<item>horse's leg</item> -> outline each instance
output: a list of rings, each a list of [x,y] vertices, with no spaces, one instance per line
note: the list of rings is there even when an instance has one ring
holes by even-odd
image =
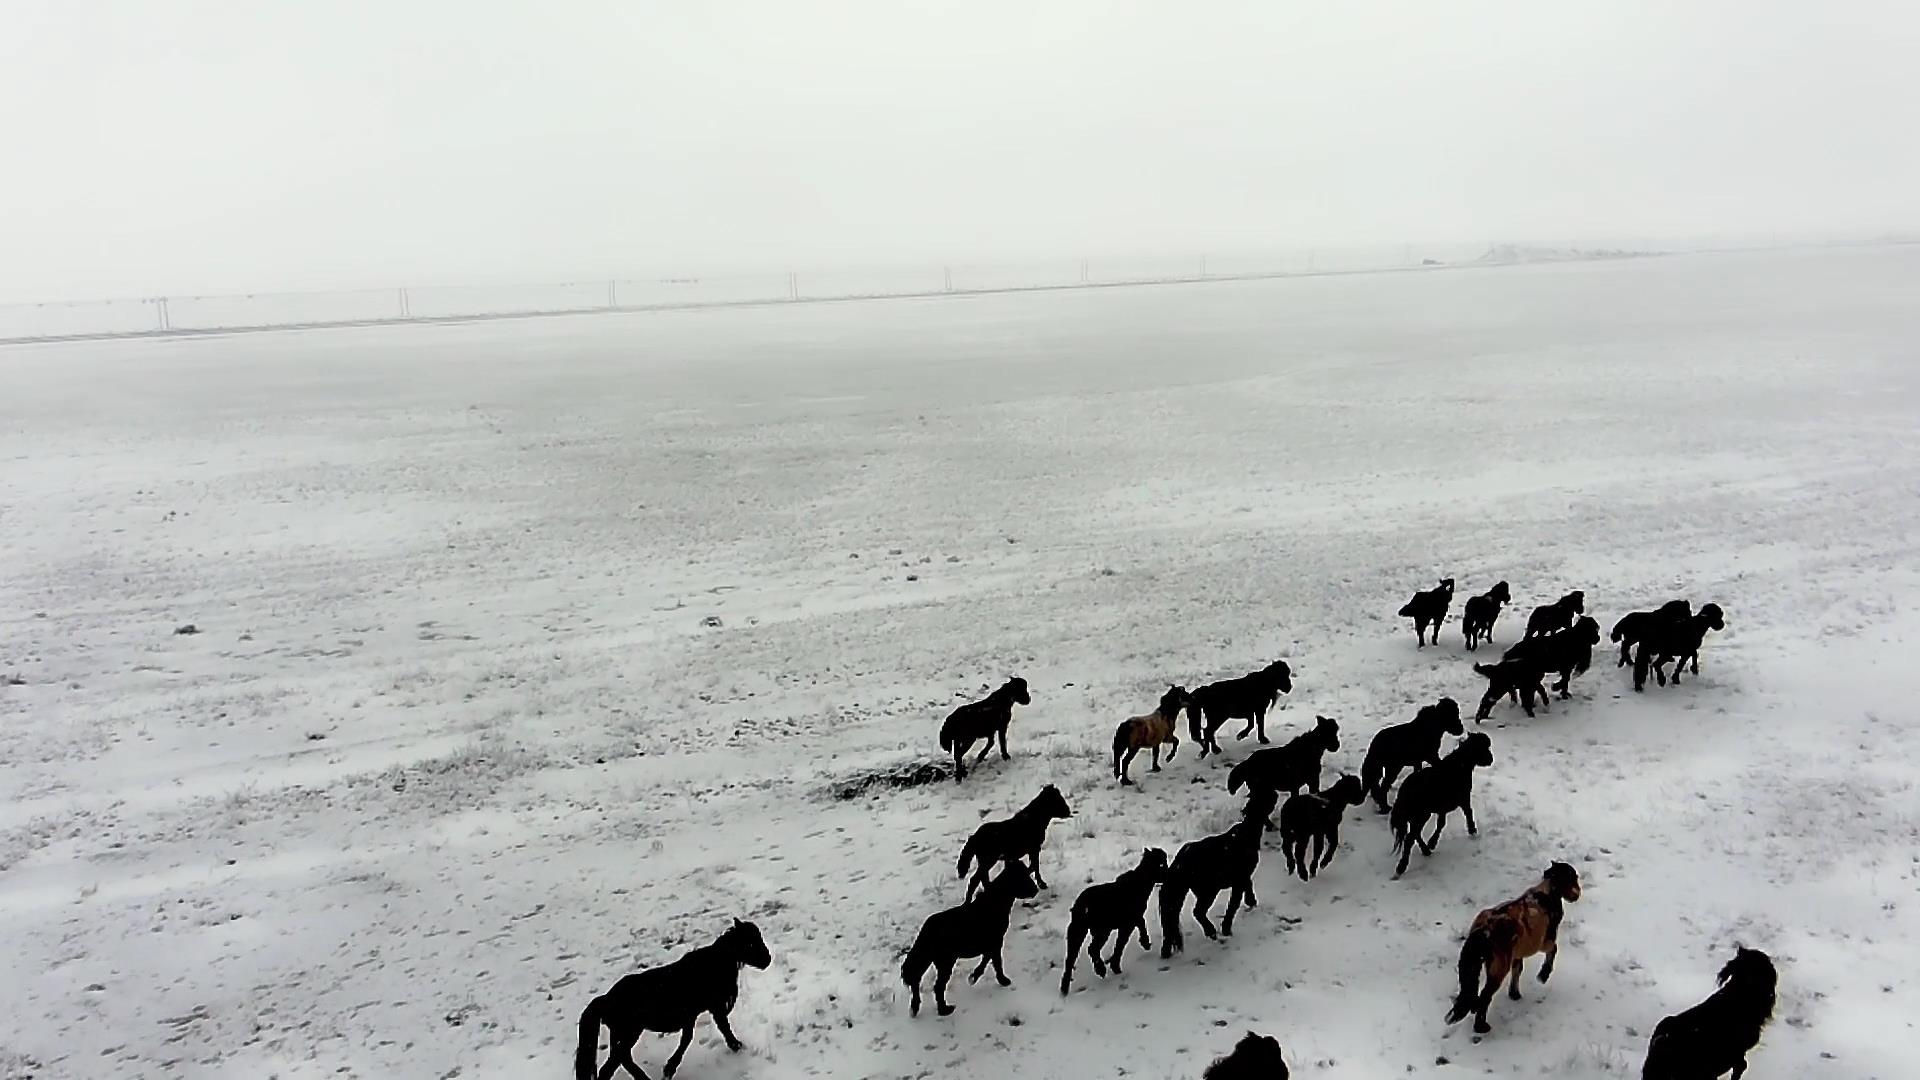
[[[1167,760],[1170,762],[1176,758],[1180,743],[1178,736],[1170,731],[1167,742],[1171,745],[1167,755]]]
[[[1151,749],[1151,772],[1158,772],[1162,771],[1160,760],[1159,743],[1155,742]]]
[[[1562,700],[1570,700],[1570,690],[1571,668],[1562,671],[1560,680],[1555,684],[1554,689],[1559,693]]]
[[[988,873],[989,867],[1000,860],[983,856],[978,863],[975,874],[969,881],[966,890],[965,901],[970,902],[974,895],[976,889],[984,888],[988,883]]]
[[[1076,970],[1081,950],[1087,935],[1086,927],[1076,920],[1070,924],[1068,932],[1068,944],[1066,962],[1064,966],[1060,989],[1063,996],[1069,993],[1071,982]],[[1093,955],[1095,970],[1099,971],[1099,958],[1097,948]]]
[[[1676,659],[1671,681],[1675,685],[1679,685],[1682,679],[1682,675],[1685,670],[1687,662],[1686,657],[1683,655]]]
[[[1262,706],[1255,711],[1255,720],[1258,742],[1269,745],[1270,741],[1264,730],[1264,720],[1268,707]]]
[[[1107,928],[1103,927],[1096,930],[1092,936],[1088,953],[1096,974],[1102,978],[1106,977],[1108,964],[1103,955],[1103,951],[1110,933]]]
[[[1036,885],[1041,888],[1046,889],[1050,888],[1041,875],[1039,862],[1040,844],[1036,843],[1030,854],[1029,859]]]
[[[1004,988],[1012,986],[1011,980],[1004,974],[1002,954],[1003,943],[997,944],[991,958],[992,965],[995,973],[997,983]]]
[[[665,1065],[663,1071],[663,1076],[669,1080],[675,1073],[691,1041],[693,1034],[693,1024],[690,1020],[682,1031],[678,1046]]]
[[[944,958],[936,961],[937,975],[934,990],[937,1014],[943,1016],[951,1015],[955,1008],[946,1001],[945,991],[954,969],[955,959]]]
[[[1218,929],[1208,917],[1207,911],[1216,897],[1219,889],[1205,890],[1196,889],[1193,893],[1194,897],[1194,905],[1193,912],[1198,922],[1209,939],[1217,939],[1219,935]]]
[[[611,1076],[616,1064],[626,1069],[635,1080],[651,1080],[634,1060],[631,1052],[641,1033],[636,1031],[627,1035],[624,1040],[616,1039],[610,1040],[610,1056],[604,1071],[600,1075],[603,1080]]]
[[[1747,1066],[1747,1061],[1743,1055],[1734,1065],[1731,1072],[1731,1080],[1741,1080]]]
[[[1324,865],[1325,838],[1323,834],[1316,833],[1313,839],[1313,858],[1307,867],[1309,879],[1316,876],[1319,868]]]
[[[1118,758],[1115,773],[1122,785],[1128,785],[1132,783],[1128,774],[1131,763],[1138,751],[1137,747],[1129,746],[1124,753],[1124,757]]]
[[[966,774],[965,757],[966,750],[970,748],[971,742],[957,739],[952,743],[955,767],[955,778],[956,782],[963,780]]]
[[[1516,953],[1513,962],[1508,982],[1508,995],[1511,1000],[1518,1001],[1523,999],[1519,989],[1519,985],[1524,965],[1524,959]]]
[[[1299,844],[1298,838],[1283,838],[1282,849],[1287,873],[1291,874],[1296,872],[1296,864],[1295,849]]]
[[[1557,956],[1557,941],[1550,936],[1543,947],[1544,957],[1543,964],[1538,976],[1539,981],[1544,984],[1549,980],[1553,971],[1555,960]]]
[[[1141,950],[1149,950],[1151,946],[1147,929],[1145,909],[1143,908],[1136,925]]]
[[[1477,827],[1473,814],[1470,794],[1462,803],[1461,809],[1465,818],[1469,835],[1477,835]]]
[[[982,956],[981,960],[974,970],[969,974],[968,981],[970,985],[975,984],[986,970],[991,960],[991,956]]]
[[[1232,925],[1242,900],[1242,887],[1237,883],[1229,887],[1229,898],[1227,908],[1221,924],[1222,933],[1226,936],[1232,936]]]
[[[1697,676],[1699,673],[1699,664],[1698,653],[1697,650],[1690,654],[1691,664],[1690,664],[1692,673]]]
[[[1114,939],[1114,948],[1106,963],[1114,974],[1121,974],[1121,958],[1130,936],[1127,927],[1119,927]]]
[[[1447,812],[1442,812],[1437,818],[1432,836],[1423,846],[1423,853],[1430,856],[1435,847],[1443,829],[1447,816]]]
[[[1631,664],[1630,649],[1633,640],[1629,637],[1623,637],[1621,644],[1619,657],[1616,666],[1618,668],[1623,668]]]
[[[1242,740],[1254,730],[1258,711],[1257,709],[1254,713],[1248,716],[1242,730],[1236,735],[1236,740]]]
[[[1340,843],[1339,827],[1336,823],[1327,833],[1327,845],[1325,858],[1321,864],[1322,868],[1330,864],[1333,860]]]
[[[992,752],[994,748],[993,732],[989,732],[985,740],[985,745],[981,753],[976,756],[974,763],[976,766],[984,762]]]
[[[1489,715],[1492,707],[1499,699],[1502,693],[1491,684],[1484,695],[1474,718],[1477,724],[1482,724]]]
[[[1491,1028],[1486,1019],[1486,1014],[1495,993],[1507,976],[1506,967],[1509,959],[1497,952],[1486,962],[1486,972],[1488,980],[1477,1004],[1474,1031],[1479,1034],[1489,1033]]]
[[[740,1050],[743,1044],[735,1036],[730,1027],[727,1009],[713,1009],[712,1014],[715,1024],[723,1036],[730,1051],[736,1052]]]
[[[1009,713],[1008,721],[1002,723],[997,732],[1000,752],[1003,760],[1010,760],[1007,744],[1007,732],[1011,717]]]
[[[1375,800],[1378,811],[1384,812],[1388,811],[1387,795],[1403,769],[1400,763],[1393,763],[1386,766],[1383,772],[1379,786],[1375,789]]]

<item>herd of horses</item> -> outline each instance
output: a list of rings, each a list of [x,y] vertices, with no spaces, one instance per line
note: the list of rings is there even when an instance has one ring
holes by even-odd
[[[1371,738],[1358,776],[1344,773],[1322,788],[1323,757],[1339,749],[1339,722],[1327,716],[1281,746],[1263,745],[1227,771],[1228,795],[1246,789],[1246,802],[1230,828],[1180,845],[1170,859],[1164,848],[1144,848],[1133,866],[1080,892],[1070,907],[1061,994],[1069,993],[1084,950],[1097,976],[1118,973],[1129,940],[1149,951],[1148,908],[1157,889],[1162,960],[1184,951],[1183,918],[1187,908],[1208,939],[1230,938],[1239,909],[1257,905],[1254,880],[1266,833],[1278,831],[1288,874],[1309,882],[1334,859],[1346,810],[1369,801],[1388,814],[1400,878],[1415,848],[1431,856],[1450,813],[1460,812],[1470,835],[1477,833],[1472,800],[1474,771],[1495,763],[1490,736],[1465,730],[1458,702],[1443,696]],[[967,882],[960,903],[925,918],[898,971],[917,1017],[928,971],[939,1016],[955,1011],[947,996],[952,973],[962,961],[977,960],[967,979],[974,984],[991,968],[1000,986],[1011,986],[1002,955],[1014,906],[1048,888],[1039,867],[1050,823],[1074,817],[1065,795],[1051,783],[1009,818],[985,821],[964,841],[956,874]],[[710,1013],[731,1050],[740,1048],[728,1022],[742,966],[766,968],[772,958],[756,926],[736,920],[716,941],[663,966],[624,977],[581,1013],[575,1080],[595,1080],[600,1027],[608,1029],[610,1052],[596,1080],[610,1080],[619,1068],[647,1080],[630,1051],[643,1031],[681,1034],[663,1075],[673,1077],[701,1014]],[[1556,860],[1520,895],[1476,913],[1459,953],[1459,991],[1445,1017],[1450,1025],[1473,1015],[1476,1035],[1489,1033],[1488,1009],[1502,981],[1517,1001],[1524,961],[1539,956],[1538,981],[1552,977],[1565,907],[1582,895],[1577,869]],[[1737,1080],[1774,1009],[1776,974],[1767,954],[1738,946],[1710,998],[1654,1027],[1642,1073],[1643,1080],[1713,1080],[1729,1072]],[[1255,672],[1195,688],[1170,685],[1154,711],[1120,722],[1113,739],[1112,775],[1122,786],[1135,784],[1129,769],[1140,750],[1150,751],[1152,773],[1178,753],[1180,713],[1201,758],[1222,752],[1215,733],[1233,719],[1266,745],[1265,716],[1293,686],[1290,666],[1277,660]],[[1578,589],[1532,610],[1523,635],[1496,663],[1472,665],[1488,684],[1474,720],[1483,723],[1502,696],[1532,715],[1550,701],[1546,678],[1564,701],[1572,679],[1589,669],[1600,632]],[[1632,666],[1634,690],[1643,691],[1649,670],[1662,687],[1699,668],[1699,651],[1708,631],[1725,628],[1720,606],[1676,601],[1621,617],[1611,631],[1620,667]],[[972,746],[986,744],[973,763],[982,765],[997,745],[1004,761],[1014,707],[1032,702],[1026,681],[1014,676],[984,698],[953,709],[939,732],[940,747],[953,755],[953,778],[962,782]],[[1251,1031],[1204,1072],[1205,1080],[1286,1080],[1288,1071],[1280,1044]],[[1454,580],[1415,594],[1398,614],[1412,619],[1419,648],[1437,643],[1452,603]],[[1463,605],[1461,630],[1469,651],[1487,643],[1512,592],[1504,580]],[[1222,892],[1228,901],[1218,926],[1210,915]]]

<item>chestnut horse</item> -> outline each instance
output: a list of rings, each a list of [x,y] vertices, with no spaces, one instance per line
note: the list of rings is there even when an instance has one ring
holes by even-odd
[[[1451,1025],[1472,1012],[1475,1016],[1474,1032],[1484,1035],[1492,1030],[1485,1017],[1493,996],[1503,979],[1509,981],[1509,998],[1520,1001],[1519,982],[1524,958],[1538,954],[1545,956],[1538,978],[1543,985],[1551,976],[1557,951],[1557,932],[1564,914],[1564,901],[1578,901],[1581,891],[1577,872],[1570,864],[1555,862],[1546,870],[1541,880],[1519,897],[1480,912],[1473,922],[1459,958],[1460,993],[1446,1018]],[[1488,977],[1483,991],[1478,983],[1483,967]]]

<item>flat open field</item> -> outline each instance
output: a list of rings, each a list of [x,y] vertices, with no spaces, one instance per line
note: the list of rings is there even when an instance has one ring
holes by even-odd
[[[1248,1027],[1279,1037],[1300,1077],[1635,1076],[1653,1023],[1705,996],[1737,940],[1775,956],[1782,994],[1749,1078],[1912,1076],[1920,935],[1920,247],[1710,256],[1231,284],[7,349],[0,363],[0,677],[0,870],[0,1076],[231,1077],[567,1077],[581,1008],[621,975],[707,941],[737,915],[761,925],[776,962],[744,973],[735,1056],[703,1020],[682,1077],[1192,1077]],[[1190,686],[1288,658],[1298,685],[1269,729],[1287,738],[1324,713],[1343,725],[1328,771],[1356,771],[1371,732],[1445,693],[1472,709],[1482,689],[1451,618],[1440,647],[1418,650],[1398,606],[1441,575],[1470,595],[1506,578],[1516,594],[1495,646],[1517,639],[1529,607],[1582,587],[1600,624],[1679,595],[1727,609],[1693,680],[1637,696],[1606,654],[1537,720],[1502,703],[1487,724],[1497,763],[1476,782],[1477,838],[1453,819],[1435,854],[1392,882],[1389,830],[1369,807],[1350,812],[1341,855],[1311,886],[1283,878],[1277,842],[1230,942],[1199,936],[1171,963],[1133,952],[1125,975],[1057,994],[1067,909],[1080,887],[1229,823],[1226,765],[1192,751],[1121,790],[1106,756],[1114,727],[1176,681]],[[1042,857],[1052,889],[1016,911],[1007,956],[1013,989],[955,984],[955,1017],[908,1019],[898,960],[924,916],[960,899],[952,865],[969,830],[1055,782],[1075,808]],[[1494,1006],[1490,1038],[1443,1025],[1461,936],[1477,908],[1517,894],[1557,857],[1582,872],[1553,983]],[[843,777],[937,754],[941,718],[1011,673],[1031,682],[1010,746],[966,781],[836,799]],[[656,1076],[674,1042],[651,1037],[636,1056]]]

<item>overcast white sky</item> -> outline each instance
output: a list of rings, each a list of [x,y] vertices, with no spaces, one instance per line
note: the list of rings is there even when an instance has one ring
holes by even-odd
[[[1908,228],[1920,225],[1920,5],[1892,0],[1327,3],[1323,0],[1194,3],[1043,0],[961,2],[325,0],[5,0],[0,18],[0,298],[31,298],[534,278],[1263,248],[1353,242],[1516,240]]]

